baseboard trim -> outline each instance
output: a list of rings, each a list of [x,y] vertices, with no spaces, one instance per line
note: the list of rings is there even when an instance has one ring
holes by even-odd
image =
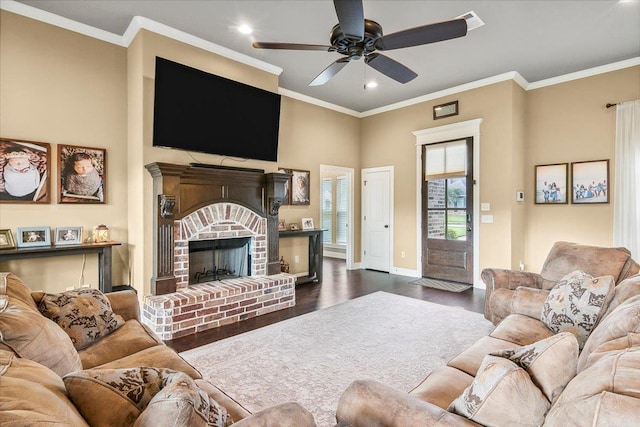
[[[415,278],[421,277],[421,275],[417,270],[400,268],[396,267],[392,267],[390,273],[393,274],[410,277],[417,277]]]

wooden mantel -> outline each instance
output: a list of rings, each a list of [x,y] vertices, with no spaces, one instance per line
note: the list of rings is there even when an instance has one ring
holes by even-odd
[[[279,173],[266,173],[262,170],[197,164],[185,165],[162,163],[152,163],[145,166],[153,178],[154,196],[154,233],[153,276],[151,280],[152,294],[157,295],[176,292],[176,278],[174,274],[174,222],[205,206],[216,203],[230,202],[244,206],[267,220],[268,252],[267,275],[280,274],[278,232],[278,211],[284,196],[284,186],[290,175]]]

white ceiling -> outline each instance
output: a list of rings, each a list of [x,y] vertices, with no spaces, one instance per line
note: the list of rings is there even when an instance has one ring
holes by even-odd
[[[380,23],[387,34],[413,27],[450,19],[473,10],[487,25],[469,32],[466,37],[433,44],[384,52],[420,75],[404,86],[364,65],[362,60],[350,63],[326,85],[309,88],[308,83],[341,54],[313,51],[260,50],[251,46],[252,40],[322,44],[329,44],[329,31],[338,22],[332,0],[247,1],[140,0],[132,1],[110,0],[19,0],[19,2],[120,36],[124,34],[134,16],[141,16],[284,69],[279,78],[280,87],[359,112],[363,112],[515,70],[530,83],[621,61],[640,57],[640,0],[624,3],[614,0],[599,1],[525,0],[499,1],[398,1],[364,0],[365,17]],[[235,28],[245,22],[254,28],[253,36],[240,35]],[[365,78],[380,83],[376,89],[363,89]]]

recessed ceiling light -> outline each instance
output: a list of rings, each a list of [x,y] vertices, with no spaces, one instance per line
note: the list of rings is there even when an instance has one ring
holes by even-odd
[[[365,84],[365,89],[370,89],[374,88],[378,86],[378,83],[374,81],[371,81]]]
[[[247,34],[245,35],[252,34],[253,30],[250,26],[246,24],[243,24],[238,27],[238,31],[243,34]]]

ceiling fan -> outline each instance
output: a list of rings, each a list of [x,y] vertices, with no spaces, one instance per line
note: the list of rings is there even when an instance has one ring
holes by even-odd
[[[305,50],[318,51],[337,52],[345,56],[331,64],[310,82],[309,86],[318,86],[326,83],[341,70],[352,60],[358,60],[364,57],[365,63],[385,75],[403,84],[412,80],[418,75],[403,64],[377,52],[421,45],[462,37],[467,34],[467,26],[466,19],[462,18],[421,26],[384,35],[380,23],[364,18],[364,10],[362,0],[333,0],[339,23],[332,28],[330,35],[330,45],[270,42],[254,42],[252,47],[263,49]]]

